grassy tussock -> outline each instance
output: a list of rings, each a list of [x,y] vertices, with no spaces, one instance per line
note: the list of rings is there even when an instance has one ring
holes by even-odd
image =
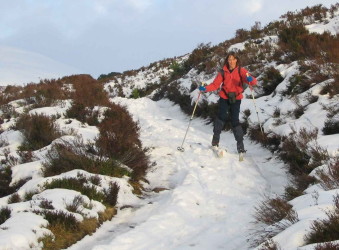
[[[68,217],[65,217],[59,213],[58,218],[54,217],[45,217],[48,221],[50,225],[46,228],[51,231],[53,235],[48,235],[38,240],[43,243],[43,249],[64,249],[72,245],[87,235],[93,234],[100,225],[104,222],[111,219],[116,213],[116,209],[111,207],[107,207],[105,211],[99,214],[99,219],[93,218],[86,218],[81,222],[74,222],[72,219],[72,226],[68,221],[67,223],[63,220],[67,220]]]

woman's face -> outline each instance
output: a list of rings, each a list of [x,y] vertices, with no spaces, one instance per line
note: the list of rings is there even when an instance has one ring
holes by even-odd
[[[233,56],[232,55],[228,57],[228,62],[230,69],[234,69],[236,67],[237,63],[237,59]]]

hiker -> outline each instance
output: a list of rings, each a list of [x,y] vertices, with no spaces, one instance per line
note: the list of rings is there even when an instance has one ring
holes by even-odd
[[[222,69],[215,78],[212,83],[206,86],[200,86],[199,89],[202,92],[208,92],[216,90],[220,88],[219,97],[220,95],[218,110],[218,114],[215,120],[214,125],[212,143],[213,148],[219,146],[220,135],[229,114],[231,119],[231,123],[234,136],[237,143],[237,147],[238,153],[246,153],[243,142],[243,130],[239,121],[240,106],[243,95],[244,88],[246,88],[248,84],[254,86],[257,82],[256,78],[250,75],[246,69],[241,67],[239,58],[233,51],[227,55]]]

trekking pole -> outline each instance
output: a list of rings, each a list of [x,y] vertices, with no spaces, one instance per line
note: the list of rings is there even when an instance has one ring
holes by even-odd
[[[184,144],[186,138],[191,122],[193,119],[196,108],[200,98],[202,92],[200,91],[199,90],[199,94],[194,107],[191,117],[189,121],[188,128],[187,126],[186,132],[181,145],[180,147],[177,147],[177,151],[178,150],[182,152],[184,152],[183,144]],[[206,84],[202,83],[202,87],[203,86]]]
[[[263,130],[259,117],[259,115],[255,100],[253,92],[253,90],[252,86],[250,86],[252,97],[256,112],[260,128],[261,131],[264,136],[264,134]]]

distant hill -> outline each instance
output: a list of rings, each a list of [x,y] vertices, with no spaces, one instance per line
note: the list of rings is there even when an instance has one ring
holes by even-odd
[[[37,83],[41,79],[59,78],[66,75],[77,74],[81,73],[79,70],[67,65],[63,64],[45,56],[40,54],[19,49],[11,47],[4,46],[0,46],[0,85],[21,84],[33,82]]]

